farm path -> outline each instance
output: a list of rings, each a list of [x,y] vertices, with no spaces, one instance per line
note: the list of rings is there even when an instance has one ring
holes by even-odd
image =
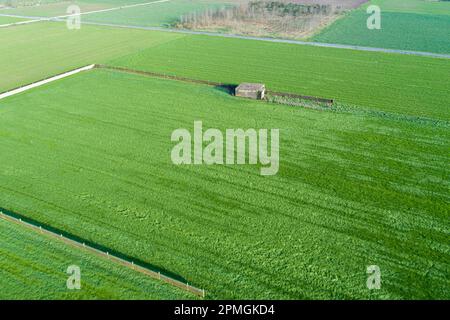
[[[414,51],[391,49],[350,45],[336,44],[296,40],[282,39],[259,37],[237,35],[233,34],[226,34],[210,32],[196,31],[181,29],[175,29],[159,27],[149,27],[129,25],[122,25],[106,23],[88,22],[82,22],[86,24],[104,26],[125,28],[149,30],[154,31],[160,31],[199,35],[203,35],[220,37],[262,41],[281,43],[285,43],[310,46],[325,47],[343,49],[348,49],[362,51],[390,53],[408,55],[425,56],[429,57],[450,59],[450,54],[440,54],[429,52]]]
[[[82,24],[91,25],[145,30],[169,32],[198,35],[203,35],[219,37],[251,40],[272,42],[321,47],[373,52],[378,52],[394,54],[409,55],[439,58],[450,59],[450,54],[441,54],[429,52],[403,50],[361,46],[353,45],[336,44],[295,40],[259,37],[247,36],[232,34],[226,34],[201,31],[195,31],[183,29],[174,29],[172,28],[141,26],[106,23],[92,22],[82,22]],[[12,17],[30,19],[34,20],[27,23],[43,21],[65,21],[64,19],[74,15],[59,16],[50,18],[46,17],[26,16],[18,15],[0,14],[0,16]],[[147,3],[146,4],[166,2],[171,0],[160,0]],[[108,10],[124,8],[128,6],[113,8]],[[86,12],[80,14],[86,14],[93,13],[95,12]],[[9,26],[9,25],[0,25],[0,27]],[[13,23],[12,25],[16,25],[21,23]]]
[[[80,72],[89,70],[94,68],[96,66],[94,64],[86,66],[73,70],[45,79],[26,85],[0,94],[0,100],[17,94],[31,89],[37,87],[41,86],[48,83],[64,78],[75,74]]]

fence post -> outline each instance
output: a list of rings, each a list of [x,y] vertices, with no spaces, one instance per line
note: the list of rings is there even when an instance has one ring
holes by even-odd
[[[70,245],[70,244],[78,247],[81,245],[90,251],[97,254],[101,253],[106,254],[110,259],[109,251],[103,251],[95,248],[84,242],[77,240],[73,240],[69,233],[67,238],[61,233],[58,235],[57,231],[52,230],[44,228],[40,225],[36,223],[29,223],[24,221],[20,218],[13,217],[6,213],[0,210],[0,217],[5,219],[16,223],[19,221],[29,228],[30,228],[36,231],[38,230],[42,233],[46,233],[56,238],[64,239],[62,240]],[[182,281],[176,279],[169,276],[166,276],[159,271],[158,272],[158,276],[159,280],[163,281],[169,284],[173,285],[182,289],[183,285]],[[151,277],[156,278],[156,271],[148,269],[145,267],[135,266],[134,261],[131,261],[132,269],[136,270],[144,274],[150,275]],[[185,290],[196,295],[205,297],[205,290],[191,286],[186,281],[185,286]],[[112,253],[113,260],[119,261],[122,265],[126,261],[129,267],[129,260],[120,258]]]

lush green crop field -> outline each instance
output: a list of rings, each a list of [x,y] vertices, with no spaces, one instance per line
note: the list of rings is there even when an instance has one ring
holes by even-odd
[[[164,268],[207,290],[211,298],[450,298],[448,245],[449,183],[449,123],[409,119],[402,116],[351,108],[340,111],[320,111],[256,102],[235,98],[220,90],[210,87],[99,70],[74,76],[0,101],[0,181],[0,202],[2,206]],[[194,120],[202,120],[205,128],[280,128],[280,171],[276,176],[260,177],[258,166],[174,166],[170,159],[172,131],[178,128],[192,129]],[[378,264],[382,272],[382,290],[369,291],[366,287],[366,266]]]
[[[177,21],[181,15],[197,12],[201,12],[209,8],[223,7],[226,1],[198,0],[172,0],[168,2],[139,7],[129,8],[121,10],[91,14],[84,16],[82,21],[89,21],[107,23],[141,26],[167,26],[171,25]]]
[[[366,7],[371,4],[377,5],[381,7],[382,11],[397,12],[411,13],[428,14],[443,14],[450,15],[450,2],[440,1],[418,0],[370,0],[372,1],[364,6]]]
[[[0,299],[192,299],[193,296],[172,287],[106,260],[71,247],[59,241],[4,220],[0,218],[0,232],[1,236],[0,255]],[[67,268],[72,265],[80,266],[81,273],[81,290],[68,290],[66,284],[68,277]]]
[[[67,11],[69,6],[74,4],[79,6],[82,12],[98,10],[114,7],[114,4],[103,3],[76,1],[70,2],[62,1],[48,3],[37,6],[21,6],[12,9],[8,9],[5,13],[13,15],[29,16],[36,17],[54,17],[58,16],[67,15],[68,13]]]
[[[450,72],[450,60],[337,49],[323,48],[237,39],[227,39],[204,36],[188,36],[114,60],[111,64],[137,69],[168,73],[182,76],[219,81],[228,83],[253,82],[261,82],[266,84],[269,90],[285,91],[336,99],[341,102],[370,107],[377,110],[450,120],[448,105],[450,98],[450,87],[448,79]]]
[[[100,12],[81,16],[81,21],[136,25],[137,26],[165,26],[173,24],[182,15],[194,12],[199,12],[209,8],[221,7],[232,1],[228,0],[221,1],[215,0],[171,0],[167,2],[151,4],[144,6],[134,7],[105,12]],[[52,17],[66,15],[68,6],[75,4],[79,6],[82,12],[86,12],[116,7],[124,5],[130,5],[140,3],[152,2],[152,0],[138,0],[134,1],[118,0],[80,0],[72,2],[59,2],[30,7],[20,7],[8,10],[8,14],[22,15],[27,16]]]
[[[406,13],[382,12],[382,26],[380,30],[369,30],[366,25],[368,16],[364,10],[358,10],[352,12],[347,16],[339,20],[319,34],[313,37],[313,41],[322,42],[346,44],[397,49],[441,53],[450,53],[450,15],[438,15]]]
[[[50,3],[61,2],[61,0],[0,0],[0,5],[6,5],[12,7],[17,7],[30,6],[40,4],[46,4]]]
[[[0,28],[0,92],[54,75],[75,68],[94,63],[101,63],[113,58],[145,48],[178,38],[180,35],[156,32],[148,32],[140,30],[130,30],[104,27],[84,26],[79,30],[68,30],[64,23],[39,22],[34,24],[8,28]]]
[[[351,12],[312,38],[313,41],[321,42],[347,44],[375,47],[408,50],[441,53],[450,53],[450,2],[444,2],[417,0],[374,0],[358,9]],[[381,30],[368,30],[367,25],[367,20],[369,16],[366,12],[367,6],[373,4],[380,6],[381,10]]]
[[[125,0],[76,0],[72,1],[52,0],[46,0],[44,1],[39,1],[40,5],[22,5],[19,0],[13,8],[4,11],[0,11],[0,13],[5,13],[13,15],[35,16],[44,17],[52,17],[66,15],[68,14],[67,10],[69,6],[74,5],[80,6],[81,12],[85,12],[99,10],[121,6],[140,3],[150,2],[153,0],[131,0],[133,1]]]
[[[370,107],[379,110],[449,120],[448,103],[450,99],[450,91],[447,79],[450,72],[449,60],[313,47],[234,39],[227,39],[202,36],[188,36],[170,33],[102,27],[84,26],[78,31],[67,30],[63,23],[38,23],[32,25],[0,29],[0,83],[0,92],[74,68],[93,63],[104,63],[111,59],[111,64],[144,70],[168,73],[195,78],[237,83],[248,81],[265,82],[271,90],[288,91],[337,99],[342,102]]]
[[[16,18],[14,17],[0,16],[0,25],[5,24],[15,23],[16,22],[24,21],[27,19]]]

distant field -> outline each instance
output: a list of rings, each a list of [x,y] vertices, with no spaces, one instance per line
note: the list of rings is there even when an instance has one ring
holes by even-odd
[[[21,6],[12,9],[8,9],[5,13],[9,14],[18,15],[38,17],[53,17],[60,16],[68,14],[67,9],[69,6],[75,4],[79,6],[82,12],[98,10],[119,6],[127,2],[126,0],[116,1],[112,0],[108,1],[88,0],[82,1],[77,0],[75,1],[56,1],[42,4],[38,6]],[[130,3],[146,2],[143,0],[137,0]]]
[[[3,13],[18,15],[31,16],[52,17],[64,15],[68,14],[67,10],[70,5],[79,5],[81,12],[85,12],[110,8],[126,5],[155,1],[157,0],[84,0],[66,1],[49,0],[42,2],[38,5],[25,5],[17,3],[15,8],[8,9]]]
[[[270,90],[286,91],[335,99],[339,101],[356,105],[370,107],[377,110],[450,120],[450,114],[447,107],[450,96],[450,89],[447,78],[450,71],[450,60],[337,49],[322,48],[236,39],[227,39],[204,36],[187,36],[114,60],[112,64],[136,69],[167,73],[201,79],[213,80],[227,83],[254,82],[261,82],[266,84]]]
[[[358,10],[351,13],[346,17],[339,20],[322,32],[314,37],[313,40],[319,42],[335,43],[356,45],[385,48],[442,53],[450,53],[450,15],[441,15],[387,12],[382,13],[382,30],[369,30],[366,25],[366,21],[368,17],[365,11]]]
[[[97,70],[68,78],[1,101],[0,106],[0,181],[0,203],[4,207],[159,266],[180,275],[207,290],[209,298],[291,298],[372,298],[449,298],[448,267],[448,179],[450,158],[448,152],[449,126],[445,123],[410,119],[381,112],[352,108],[341,111],[318,111],[239,99],[212,87]],[[261,177],[258,166],[176,166],[170,162],[171,132],[178,128],[192,129],[194,120],[202,120],[205,128],[280,128],[280,170],[277,176]],[[383,282],[381,290],[369,291],[366,287],[366,267],[372,264],[380,265]]]
[[[450,60],[324,48],[235,39],[227,39],[204,36],[189,36],[170,33],[102,27],[86,26],[76,31],[67,30],[62,23],[38,23],[33,25],[0,29],[0,84],[0,92],[84,65],[95,63],[108,63],[135,69],[169,73],[181,76],[232,83],[251,81],[266,83],[271,90],[285,91],[336,99],[338,101],[384,111],[449,120],[450,116],[446,106],[450,98],[450,91],[447,80],[450,69]],[[434,90],[418,90],[418,88],[431,88]]]
[[[0,0],[0,5],[3,5],[11,7],[18,7],[31,6],[41,4],[45,4],[59,2],[63,2],[60,0]]]
[[[436,14],[438,15],[443,14],[450,15],[450,1],[426,0],[371,0],[370,3],[371,4],[379,5],[383,11],[425,14]]]
[[[181,15],[203,11],[209,8],[221,7],[234,0],[169,0],[168,2],[151,4],[144,6],[134,7],[111,11],[95,13],[87,15],[82,15],[81,21],[110,23],[117,24],[127,24],[139,26],[168,26],[175,22]],[[31,16],[52,17],[66,15],[68,6],[74,4],[78,5],[82,12],[86,12],[111,8],[116,7],[141,3],[153,2],[157,0],[136,0],[132,1],[122,0],[78,0],[73,2],[62,1],[35,6],[18,7],[18,8],[7,10],[8,14]]]
[[[222,7],[226,5],[226,0],[222,2],[218,1],[204,0],[172,0],[168,2],[151,5],[101,13],[86,15],[83,19],[84,21],[131,25],[140,26],[169,26],[177,21],[181,15],[197,12],[200,12],[210,8]]]
[[[24,227],[0,219],[1,246],[0,251],[0,299],[193,299],[191,295],[104,259],[71,247],[45,235],[41,235]],[[66,283],[69,276],[66,272],[69,265],[78,265],[81,270],[81,290],[67,290]]]
[[[13,23],[27,20],[28,19],[23,19],[19,18],[11,17],[0,16],[0,25]]]
[[[52,17],[64,15],[68,14],[67,10],[70,5],[76,4],[80,7],[82,12],[86,11],[90,11],[103,9],[108,8],[113,6],[103,3],[89,3],[83,2],[76,1],[72,2],[59,2],[45,3],[41,5],[37,6],[28,6],[20,7],[9,9],[3,12],[12,15],[16,15],[38,17]],[[0,10],[0,15],[2,12]]]
[[[442,53],[450,53],[450,2],[443,2],[419,0],[379,0],[368,3],[379,5],[381,9],[381,30],[368,30],[366,23],[369,16],[366,12],[367,5],[351,12],[325,29],[320,33],[312,38],[313,41],[321,42],[347,44],[365,46],[429,52]]]
[[[0,78],[0,92],[54,75],[75,68],[94,63],[102,63],[112,58],[117,57],[181,37],[183,35],[155,32],[148,32],[140,30],[129,30],[116,28],[84,26],[79,30],[68,30],[63,23],[40,22],[32,25],[0,29]]]

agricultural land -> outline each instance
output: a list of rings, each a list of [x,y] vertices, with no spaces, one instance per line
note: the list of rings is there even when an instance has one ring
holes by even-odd
[[[442,53],[450,53],[450,2],[446,1],[402,0],[372,0],[368,4],[348,13],[343,17],[312,38],[313,41],[356,45],[418,51]],[[381,30],[371,30],[367,28],[366,23],[368,16],[365,9],[370,5],[378,5],[381,10]]]
[[[312,39],[316,41],[378,47],[375,51],[272,41],[179,32],[172,24],[183,14],[220,5],[234,5],[227,2],[177,0],[89,14],[80,29],[70,30],[63,19],[0,27],[0,94],[90,64],[94,68],[0,99],[0,211],[18,215],[136,261],[206,292],[204,299],[450,299],[449,219],[450,155],[450,58],[383,52],[387,48],[449,54],[445,31],[436,31],[440,41],[419,33],[407,39],[388,33],[365,42],[363,32],[346,24],[358,24],[370,3],[386,7],[385,27],[389,30],[389,19],[419,19],[422,29],[446,27],[448,3],[410,1],[407,8],[401,0],[373,1],[353,9]],[[195,295],[50,236],[0,218],[0,299],[198,299]],[[279,171],[273,176],[260,175],[261,164],[231,165],[176,165],[171,159],[173,131],[182,128],[191,131],[199,120],[205,129],[279,129]],[[0,2],[8,5],[0,9],[0,25],[42,17],[64,16],[68,3],[56,1],[43,2]],[[243,82],[264,83],[269,91],[266,101],[234,97],[233,88]],[[86,10],[102,10],[146,2],[119,0],[82,0]],[[378,265],[382,273],[382,288],[370,291],[367,286],[367,266]],[[67,268],[71,265],[81,267],[81,290],[67,290]],[[329,106],[303,100],[272,98],[275,92],[332,99]]]

